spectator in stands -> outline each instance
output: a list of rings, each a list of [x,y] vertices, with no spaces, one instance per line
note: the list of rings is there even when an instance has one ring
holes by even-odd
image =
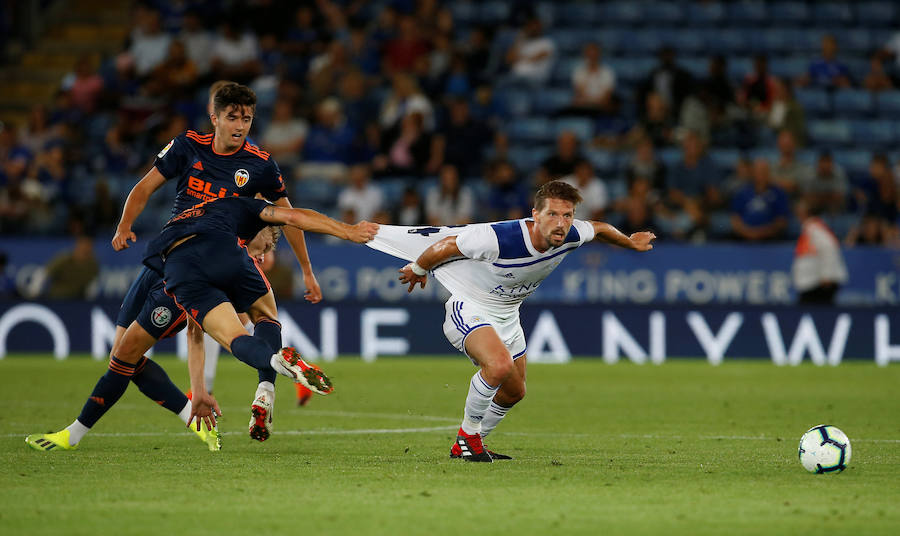
[[[640,138],[635,147],[635,149],[626,167],[626,177],[631,180],[637,177],[645,177],[650,183],[651,189],[658,191],[664,190],[666,182],[666,168],[662,161],[656,156],[653,140],[649,137],[645,136]]]
[[[322,101],[319,105],[316,112],[316,122],[309,132],[308,137],[304,143],[303,158],[304,162],[300,165],[300,175],[305,178],[326,178],[335,180],[345,175],[347,165],[350,161],[352,144],[356,134],[352,126],[348,124],[342,114],[340,102],[335,98],[331,97]]]
[[[469,105],[466,99],[452,99],[449,104],[449,117],[446,124],[437,131],[432,152],[432,163],[429,167],[429,171],[435,170],[444,163],[452,165],[465,177],[477,176],[482,170],[484,148],[488,146],[492,138],[492,131],[485,123],[471,117]]]
[[[753,182],[738,190],[731,203],[732,214],[731,219],[732,229],[737,239],[755,242],[760,241],[777,240],[783,238],[790,212],[788,198],[785,192],[772,181],[769,164],[765,159],[757,158],[753,163]]]
[[[539,17],[533,15],[525,23],[511,48],[507,52],[506,59],[510,67],[510,71],[514,79],[535,85],[544,84],[550,76],[555,61],[556,51],[556,44],[551,38],[543,34],[543,26]]]
[[[340,79],[352,69],[347,54],[345,44],[338,38],[329,43],[325,51],[313,58],[309,65],[308,76],[311,92],[314,98],[325,97],[334,93],[337,88]]]
[[[561,180],[577,188],[581,194],[582,200],[578,207],[578,218],[588,220],[603,220],[609,201],[609,196],[605,183],[595,175],[593,166],[589,160],[583,159],[577,163],[573,174],[565,176]]]
[[[86,236],[78,236],[75,240],[75,244],[72,250],[63,252],[54,257],[44,269],[49,282],[45,292],[46,298],[54,300],[61,300],[84,299],[88,298],[88,288],[100,273],[99,264],[94,254],[92,239]]]
[[[714,127],[721,126],[730,121],[731,110],[735,103],[735,90],[729,78],[727,68],[727,59],[721,55],[715,55],[710,60],[708,68],[708,77],[703,82],[708,100],[707,104],[711,121]]]
[[[690,131],[699,138],[704,145],[709,143],[711,126],[711,119],[707,104],[710,100],[705,84],[695,85],[692,90],[684,99],[678,115],[678,130],[682,133]]]
[[[184,44],[186,55],[196,67],[198,77],[203,78],[209,73],[212,59],[211,55],[214,41],[212,35],[204,25],[200,12],[196,9],[188,9],[184,15],[181,30],[178,35],[179,40]]]
[[[644,105],[639,116],[639,122],[631,129],[626,138],[626,143],[636,143],[636,141],[646,137],[650,139],[655,147],[662,147],[672,144],[675,140],[675,125],[664,99],[657,92],[651,92],[646,95]]]
[[[618,227],[622,232],[630,235],[635,232],[644,231],[654,228],[653,214],[659,211],[654,209],[659,206],[658,199],[652,188],[650,179],[641,175],[635,175],[630,179],[627,196],[615,202],[615,209],[624,215],[624,219]]]
[[[739,190],[752,182],[753,172],[753,167],[751,162],[745,155],[741,155],[736,161],[733,173],[727,177],[722,187],[722,193],[725,200],[730,201]]]
[[[156,10],[145,5],[139,4],[136,14],[136,26],[130,34],[131,45],[128,52],[133,58],[137,76],[141,78],[148,76],[155,68],[165,60],[171,40],[171,36],[163,31],[161,24],[160,13]]]
[[[93,233],[104,235],[112,233],[117,225],[120,213],[119,203],[112,197],[109,182],[102,177],[94,183],[94,194],[93,199],[87,208],[88,228]]]
[[[819,154],[815,172],[810,178],[809,182],[804,182],[799,185],[801,195],[805,206],[811,214],[818,215],[824,213],[835,215],[843,212],[849,188],[849,182],[846,174],[842,167],[834,162],[831,154],[827,150]]]
[[[429,49],[428,43],[422,36],[413,16],[404,15],[399,18],[397,35],[386,43],[384,50],[384,64],[386,72],[390,74],[405,72],[411,72],[419,59],[427,54]]]
[[[492,221],[523,218],[529,213],[530,201],[528,193],[518,179],[515,167],[508,161],[501,160],[494,163],[489,170],[488,175],[489,192],[487,198],[485,218],[479,218],[488,221]]]
[[[277,162],[283,170],[288,170],[299,163],[301,154],[309,129],[307,122],[303,119],[295,115],[292,102],[284,97],[276,100],[273,112],[273,117],[260,138],[261,143]]]
[[[104,100],[105,107],[111,109],[121,109],[124,100],[130,97],[136,96],[140,91],[141,87],[136,72],[134,59],[130,54],[123,53],[116,56],[113,63],[114,67],[113,71],[105,77],[104,82],[105,89]]]
[[[852,85],[849,67],[837,59],[838,45],[835,36],[830,33],[822,37],[822,57],[810,62],[808,73],[798,78],[798,83],[802,85],[810,85],[827,88],[846,88]]]
[[[382,128],[386,130],[396,126],[404,116],[411,112],[417,112],[422,115],[425,128],[430,131],[434,128],[434,121],[432,105],[428,98],[421,92],[415,79],[410,75],[401,73],[393,76],[391,92],[384,102],[380,114],[379,122]]]
[[[801,105],[794,97],[793,91],[788,83],[775,78],[774,92],[770,109],[766,118],[766,124],[775,131],[787,130],[792,134],[796,145],[805,145],[806,135],[806,122],[805,113]]]
[[[162,97],[172,101],[190,98],[198,78],[198,68],[188,56],[184,43],[179,40],[175,40],[170,43],[168,54],[165,60],[154,69],[144,87],[152,95]]]
[[[890,90],[894,89],[894,83],[885,71],[884,64],[884,51],[874,51],[870,57],[870,68],[863,81],[863,87],[872,92],[877,92]]]
[[[391,219],[392,223],[398,225],[409,226],[426,225],[425,206],[417,189],[413,186],[407,186],[404,191],[400,201],[392,210]]]
[[[848,278],[847,268],[840,250],[840,243],[826,223],[818,215],[815,209],[808,209],[802,201],[798,205],[798,217],[802,222],[802,230],[796,245],[792,269],[793,284],[798,294],[798,303],[814,305],[833,305],[836,293]]]
[[[350,63],[367,76],[371,76],[379,74],[380,61],[377,48],[368,35],[364,26],[359,25],[355,25],[350,28],[349,37],[347,43],[347,56]]]
[[[461,183],[458,171],[453,165],[446,164],[441,167],[439,174],[439,184],[426,194],[426,216],[428,224],[433,226],[448,225],[459,225],[471,223],[474,215],[474,196],[471,189]]]
[[[774,183],[790,195],[799,194],[800,184],[810,183],[813,170],[809,165],[798,160],[796,142],[793,134],[788,130],[783,130],[778,134],[777,143],[778,156],[774,166]]]
[[[68,74],[63,80],[61,85],[62,89],[70,93],[72,106],[85,115],[89,115],[95,111],[102,94],[104,86],[103,79],[97,74],[93,64],[93,59],[88,55],[82,55],[76,62],[73,72]]]
[[[0,300],[10,300],[19,298],[20,294],[16,286],[14,279],[7,273],[8,263],[8,254],[4,251],[0,251]]]
[[[862,207],[864,212],[878,214],[883,219],[889,222],[896,222],[898,215],[898,201],[897,187],[891,172],[890,163],[885,154],[874,154],[870,163],[868,176],[859,185],[854,194],[858,205]]]
[[[232,15],[223,20],[213,46],[211,57],[211,69],[216,79],[225,79],[248,85],[261,71],[259,43],[256,36],[252,32],[242,30],[243,22],[237,15]]]
[[[765,55],[756,55],[753,62],[753,71],[746,75],[737,96],[738,104],[757,117],[765,117],[769,111],[776,92],[776,78],[768,73],[768,63]]]
[[[464,44],[460,46],[460,51],[463,55],[466,65],[466,71],[472,75],[476,84],[484,81],[488,71],[491,54],[490,50],[491,34],[489,28],[482,26],[475,26],[470,30],[468,39]]]
[[[54,141],[49,144],[37,159],[37,178],[43,188],[45,200],[50,203],[62,202],[68,204],[73,202],[73,193],[71,189],[72,181],[71,176],[72,170],[67,162],[64,144],[60,141]]]
[[[351,167],[349,171],[348,185],[341,191],[338,197],[337,207],[343,213],[352,212],[353,216],[352,221],[357,221],[363,219],[371,221],[375,215],[383,209],[384,200],[381,189],[371,183],[371,171],[368,165],[358,164]]]
[[[572,76],[573,97],[568,113],[592,115],[599,113],[610,113],[613,108],[613,98],[616,85],[616,79],[615,74],[611,68],[601,62],[602,50],[598,44],[593,42],[585,45],[582,52],[583,60],[573,71]]]
[[[696,132],[687,131],[682,142],[682,160],[668,171],[666,201],[669,206],[684,212],[689,216],[694,229],[705,228],[708,210],[721,206],[721,195],[718,188],[720,177],[715,165],[705,152],[705,145]],[[692,229],[684,229],[685,233]]]
[[[667,46],[660,49],[658,56],[659,63],[644,80],[640,83],[638,95],[638,103],[648,102],[648,95],[654,93],[661,98],[667,112],[669,119],[674,119],[681,107],[683,101],[690,92],[693,85],[693,80],[691,74],[676,64],[676,51],[672,48]]]
[[[384,132],[382,139],[381,151],[373,161],[373,166],[379,176],[393,176],[418,177],[424,174],[431,157],[432,136],[425,132],[423,114],[417,111],[410,111],[398,124]]]
[[[884,218],[878,212],[873,211],[864,213],[859,222],[852,227],[845,238],[845,243],[848,247],[863,246],[890,246],[897,247],[900,240],[900,231],[897,226]]]
[[[579,149],[579,142],[574,132],[570,131],[562,131],[557,138],[556,152],[544,160],[541,164],[536,177],[536,181],[538,186],[550,181],[555,180],[574,173],[576,164],[584,158]]]
[[[57,124],[51,124],[46,106],[40,104],[36,104],[30,109],[28,120],[18,131],[18,139],[20,144],[34,154],[40,151],[50,142],[56,140],[61,139],[63,134],[61,126]],[[2,161],[2,155],[0,155],[0,161]]]

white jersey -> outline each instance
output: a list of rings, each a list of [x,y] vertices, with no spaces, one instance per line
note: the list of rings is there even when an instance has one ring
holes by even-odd
[[[456,227],[408,227],[381,225],[375,239],[366,244],[372,248],[411,261],[415,260],[427,247],[448,236],[457,236],[457,245],[464,258],[451,259],[432,269],[433,276],[452,294],[483,306],[500,318],[515,316],[522,301],[536,290],[540,284],[559,264],[567,254],[594,238],[594,228],[588,221],[575,220],[563,244],[539,253],[532,244],[527,225],[529,218],[502,222],[474,224]]]

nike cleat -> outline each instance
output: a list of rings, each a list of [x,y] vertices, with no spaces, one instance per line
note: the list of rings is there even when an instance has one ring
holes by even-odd
[[[195,425],[191,426],[192,431],[197,435],[199,439],[205,443],[210,451],[221,451],[221,436],[216,425],[212,430],[207,430],[205,423],[201,423],[200,430],[197,430]]]
[[[68,430],[64,429],[58,432],[46,434],[33,434],[26,437],[25,441],[27,445],[36,450],[42,451],[61,450],[73,450],[77,449],[77,445],[70,445],[69,440],[70,434]]]
[[[459,458],[473,462],[493,462],[493,459],[489,452],[484,448],[480,434],[475,434],[471,435],[467,434],[460,428],[457,435],[456,442],[451,449],[451,458]],[[455,449],[458,455],[453,454]]]
[[[256,396],[251,406],[251,412],[252,416],[249,425],[249,434],[252,439],[262,442],[268,439],[271,433],[272,429],[273,414],[275,395],[274,391],[258,388],[256,394]]]
[[[333,386],[330,379],[320,369],[305,362],[293,347],[285,347],[272,356],[270,363],[276,372],[291,378],[317,394],[327,395],[333,392]]]
[[[486,452],[491,456],[492,460],[509,460],[514,459],[510,456],[494,452],[488,449],[486,445],[483,446]],[[460,445],[456,442],[452,447],[450,451],[450,458],[453,459],[462,458],[462,451]]]

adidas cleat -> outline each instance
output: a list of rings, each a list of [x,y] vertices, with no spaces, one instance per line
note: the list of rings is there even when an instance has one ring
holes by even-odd
[[[46,434],[34,434],[30,435],[25,438],[25,443],[32,448],[40,451],[63,450],[73,450],[77,449],[77,445],[69,445],[69,431],[65,429],[58,432]]]
[[[457,435],[456,442],[451,449],[451,458],[459,458],[473,462],[493,462],[493,459],[489,452],[484,448],[480,434],[475,434],[471,435],[467,434],[460,428]],[[458,455],[453,455],[455,450]]]
[[[256,396],[251,406],[251,419],[249,425],[249,434],[252,439],[262,442],[268,439],[272,430],[273,412],[275,396],[274,391],[257,388]]]
[[[330,379],[320,369],[305,362],[293,347],[285,347],[272,356],[270,363],[276,372],[291,378],[317,394],[327,395],[333,392],[333,386]]]
[[[212,430],[207,430],[205,424],[201,424],[200,430],[197,430],[195,426],[191,426],[192,431],[199,437],[199,439],[205,443],[210,451],[221,451],[221,436],[216,425]]]
[[[483,445],[486,452],[491,456],[492,460],[509,460],[514,459],[510,456],[506,455],[495,452],[488,449],[486,445]],[[455,443],[450,451],[450,458],[453,459],[462,458],[462,453],[461,448],[459,444]]]
[[[297,396],[297,406],[301,407],[306,405],[311,399],[313,394],[311,390],[310,390],[300,383],[295,383],[296,392]]]

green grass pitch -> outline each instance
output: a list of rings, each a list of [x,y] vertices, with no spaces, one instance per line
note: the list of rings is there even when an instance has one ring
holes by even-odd
[[[900,380],[900,367],[877,368],[871,363],[848,363],[832,368],[779,368],[767,362],[731,361],[715,368],[700,360],[672,361],[660,366],[608,365],[586,358],[564,366],[530,365],[527,397],[488,440],[492,449],[515,456],[513,461],[479,465],[448,459],[472,368],[464,358],[384,358],[372,364],[346,357],[325,366],[337,385],[334,395],[314,398],[308,407],[296,408],[291,384],[279,378],[273,437],[262,445],[247,438],[248,409],[255,387],[255,372],[227,356],[220,363],[215,392],[223,408],[224,450],[212,454],[170,413],[147,400],[133,386],[74,452],[39,453],[25,447],[25,434],[56,430],[71,423],[106,364],[81,357],[58,363],[46,356],[16,356],[0,361],[0,534],[391,534],[631,534],[795,534],[826,530],[828,534],[896,534],[900,523],[900,425],[896,388]],[[849,435],[854,451],[849,469],[839,475],[811,475],[797,462],[797,444],[804,430],[821,423],[835,424]],[[168,356],[159,360],[179,386],[187,386],[186,365]]]

